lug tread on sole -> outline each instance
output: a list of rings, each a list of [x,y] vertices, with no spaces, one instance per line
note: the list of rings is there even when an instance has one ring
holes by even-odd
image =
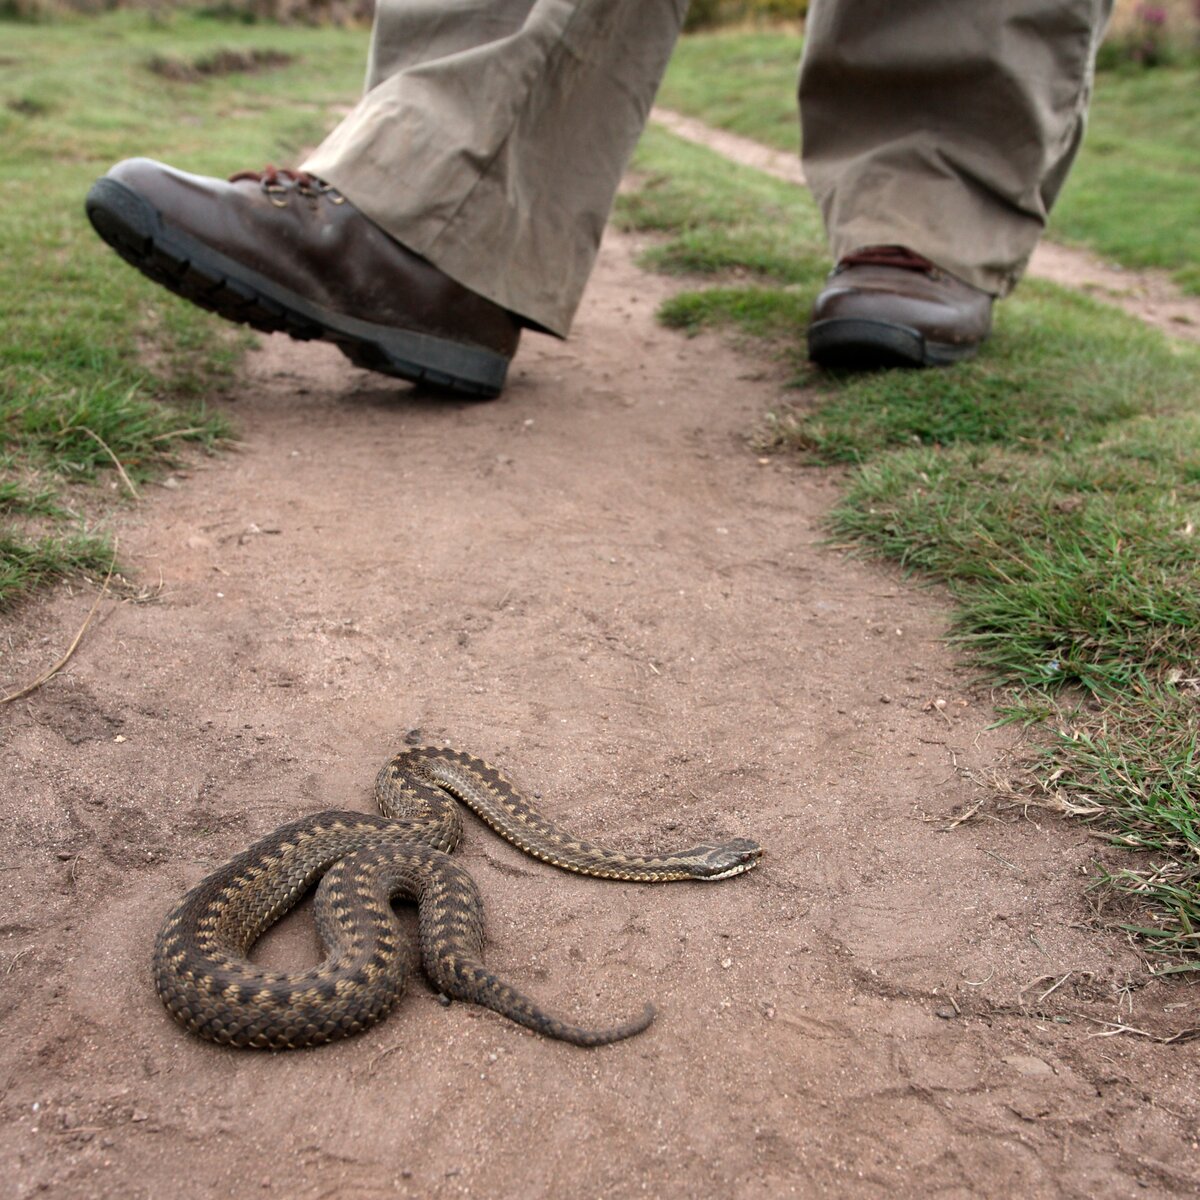
[[[92,213],[97,231],[119,256],[154,282],[195,305],[231,321],[249,326],[262,333],[282,333],[301,341],[328,339],[356,366],[416,383],[478,399],[494,398],[500,389],[468,381],[395,357],[371,342],[336,335],[241,281],[204,269],[167,251],[150,236],[141,236],[120,220],[107,220],[103,212]]]
[[[453,377],[439,371],[396,358],[384,352],[377,346],[361,341],[335,339],[338,348],[352,364],[361,368],[394,376],[398,375],[416,384],[453,392],[478,399],[492,399],[498,394],[498,390]]]
[[[155,238],[152,226],[143,225],[144,210],[128,204],[120,193],[112,204],[110,192],[104,192],[105,203],[88,204],[89,215],[98,233],[124,260],[159,285],[203,309],[264,333],[283,333],[299,341],[331,340],[355,366],[475,399],[489,399],[498,395],[501,388],[454,376],[400,357],[374,342],[329,329],[271,297],[265,296],[251,285],[171,252]]]

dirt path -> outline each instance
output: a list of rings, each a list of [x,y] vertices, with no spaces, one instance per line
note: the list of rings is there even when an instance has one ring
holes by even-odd
[[[1165,332],[1190,341],[1200,341],[1200,298],[1184,295],[1164,271],[1124,269],[1106,262],[1084,250],[1044,241],[1036,249],[1028,267],[1028,275],[1084,291]],[[714,128],[693,117],[656,107],[651,118],[674,134],[707,147],[740,164],[749,166],[785,181],[803,186],[804,175],[798,158],[733,133]]]
[[[821,522],[838,484],[830,474],[755,459],[742,437],[778,393],[773,371],[708,336],[689,340],[657,328],[652,315],[669,285],[632,267],[630,242],[612,237],[571,342],[530,338],[505,399],[480,406],[434,401],[350,368],[331,348],[270,341],[255,355],[237,412],[244,448],[181,473],[123,521],[122,554],[161,595],[148,603],[106,601],[68,672],[0,716],[6,819],[0,829],[0,1197],[418,1197],[1143,1196],[1200,1194],[1196,1043],[1170,1046],[1110,1030],[1112,1021],[1159,1033],[1195,1023],[1193,991],[1156,981],[1122,938],[1091,929],[1082,874],[1099,848],[1082,827],[1013,818],[946,825],[982,796],[967,775],[998,763],[1010,744],[941,641],[949,612],[942,597],[821,545]],[[769,851],[757,873],[722,884],[647,887],[578,879],[535,864],[473,824],[461,854],[489,904],[490,964],[563,1015],[603,1022],[658,1003],[658,1023],[636,1040],[592,1052],[546,1041],[466,1005],[442,1009],[418,978],[391,1019],[357,1040],[273,1057],[200,1044],[171,1023],[149,986],[148,953],[165,909],[214,864],[300,812],[367,804],[373,772],[408,735],[464,746],[505,767],[570,828],[628,847],[667,847],[711,835],[754,835]],[[71,638],[92,598],[63,588],[5,633],[2,685],[30,679]],[[302,913],[269,938],[262,958],[279,966],[313,957],[315,936]]]

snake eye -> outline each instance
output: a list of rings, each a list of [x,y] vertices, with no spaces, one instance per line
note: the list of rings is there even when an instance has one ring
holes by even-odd
[[[718,880],[746,872],[756,866],[763,849],[759,844],[748,839],[739,838],[718,845],[706,847],[703,860],[704,868],[700,877],[709,880]]]

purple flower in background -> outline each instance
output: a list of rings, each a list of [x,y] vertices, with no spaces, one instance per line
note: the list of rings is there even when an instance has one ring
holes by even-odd
[[[1168,20],[1168,11],[1162,4],[1139,3],[1134,11],[1137,24],[1131,32],[1129,59],[1146,67],[1161,65],[1167,61],[1166,28]],[[1193,0],[1193,4],[1200,10],[1200,0]]]

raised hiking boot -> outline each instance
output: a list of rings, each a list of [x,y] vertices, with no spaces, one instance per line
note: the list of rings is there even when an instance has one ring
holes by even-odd
[[[901,246],[870,246],[840,260],[816,300],[808,329],[809,358],[825,366],[851,369],[944,366],[971,358],[990,332],[993,297],[946,272],[927,259]]]
[[[450,279],[427,261],[399,244],[329,185],[306,173],[274,169],[236,174],[226,181],[188,174],[145,158],[121,161],[91,187],[86,200],[87,215],[102,238],[143,274],[193,303],[264,332],[283,332],[302,340],[321,338],[332,341],[358,366],[477,398],[499,395],[521,331],[510,312]]]

